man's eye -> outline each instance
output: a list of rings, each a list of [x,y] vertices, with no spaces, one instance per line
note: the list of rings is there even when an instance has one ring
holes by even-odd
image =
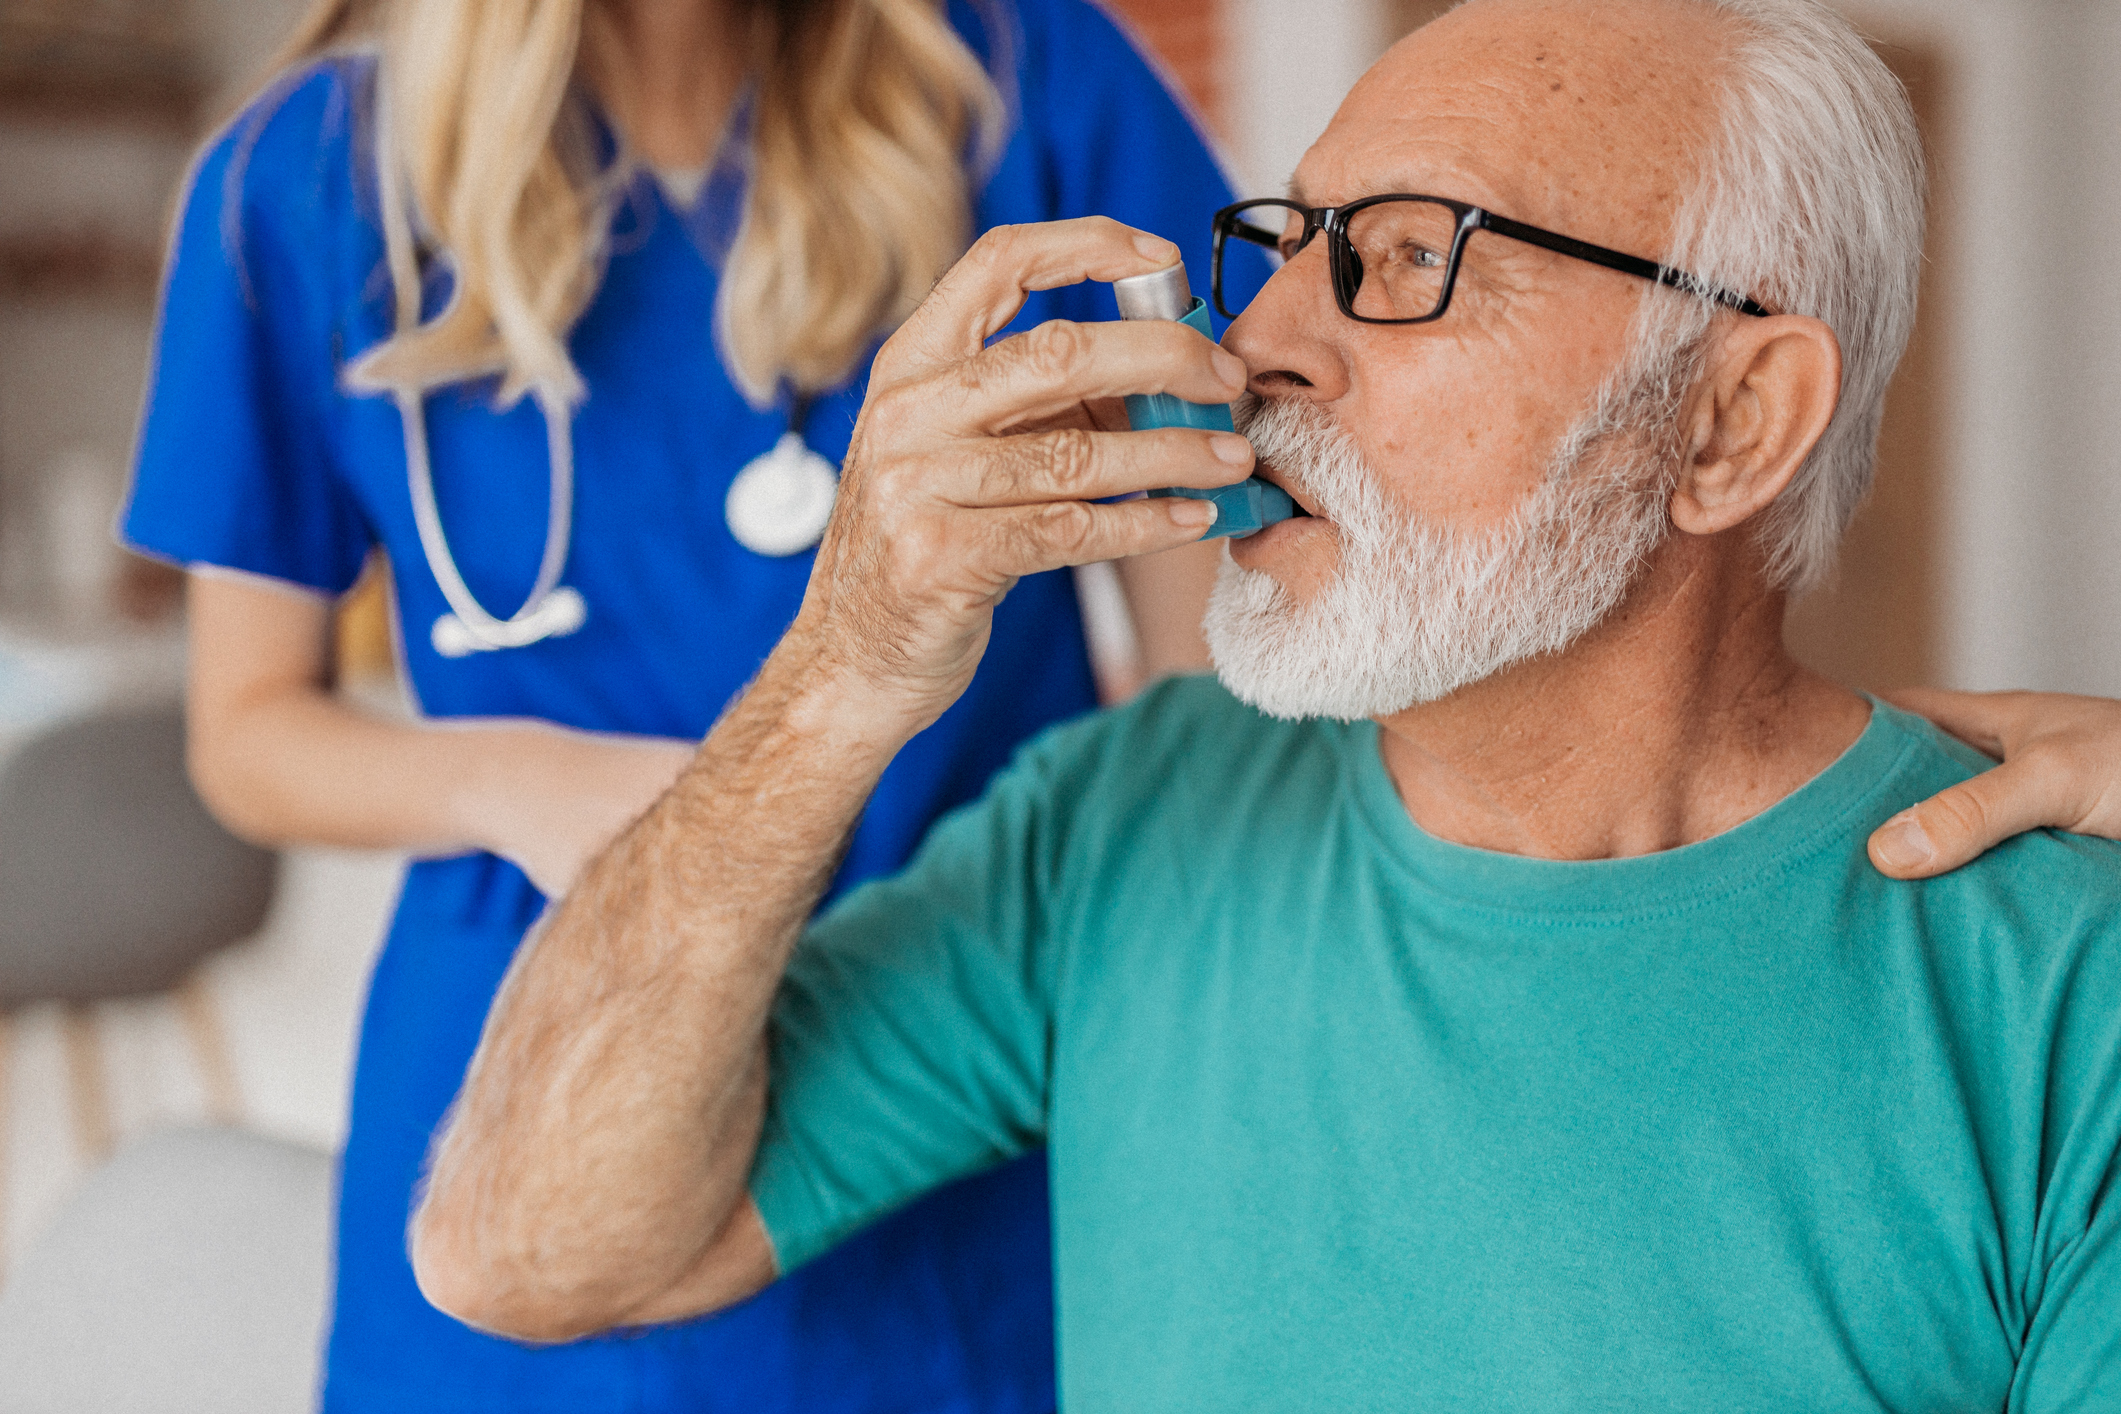
[[[1441,268],[1446,262],[1445,255],[1425,246],[1410,247],[1407,253],[1412,263],[1421,268]]]

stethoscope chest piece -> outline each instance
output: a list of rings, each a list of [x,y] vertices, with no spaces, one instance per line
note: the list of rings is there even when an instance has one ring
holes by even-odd
[[[761,556],[784,557],[810,548],[819,541],[829,520],[837,492],[837,472],[831,461],[809,448],[798,431],[791,429],[770,449],[744,466],[731,484],[725,503],[726,522],[737,543]]]

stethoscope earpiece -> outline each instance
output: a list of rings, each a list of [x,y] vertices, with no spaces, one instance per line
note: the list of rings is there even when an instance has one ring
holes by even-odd
[[[524,646],[552,637],[564,637],[578,630],[587,619],[586,601],[576,590],[562,585],[549,592],[531,608],[496,626],[509,641],[495,642],[492,630],[482,636],[455,613],[446,613],[437,618],[431,630],[431,644],[441,657],[456,659],[483,651]]]

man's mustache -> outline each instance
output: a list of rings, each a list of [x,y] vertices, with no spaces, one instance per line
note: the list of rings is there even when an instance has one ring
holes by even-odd
[[[1321,493],[1321,489],[1307,473],[1323,445],[1352,445],[1338,421],[1311,402],[1293,395],[1271,398],[1247,390],[1231,408],[1235,429],[1253,443],[1258,460],[1254,475],[1286,489],[1305,514],[1331,519],[1336,510]]]

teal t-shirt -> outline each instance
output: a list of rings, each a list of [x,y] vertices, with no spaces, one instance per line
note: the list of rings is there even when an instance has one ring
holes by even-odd
[[[1046,1142],[1052,1171],[1062,1402],[1068,1411],[2121,1410],[2121,848],[2054,832],[2033,833],[1936,882],[1894,883],[1863,857],[1874,825],[1985,763],[1921,722],[1883,705],[1844,757],[1789,799],[1716,839],[1643,859],[1558,864],[1440,842],[1414,826],[1381,762],[1374,724],[1278,723],[1197,678],[1041,739],[978,803],[945,820],[904,874],[862,888],[816,924],[797,954],[774,1020],[772,1102],[751,1187],[785,1268],[800,1263],[916,1194]]]

